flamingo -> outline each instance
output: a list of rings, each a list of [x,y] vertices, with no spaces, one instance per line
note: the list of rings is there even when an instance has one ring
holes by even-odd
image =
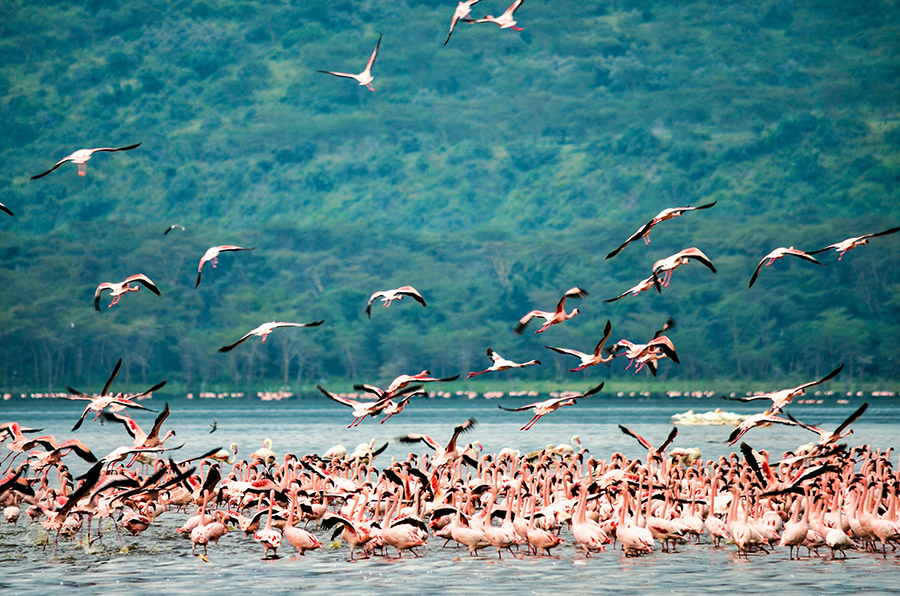
[[[661,459],[668,447],[676,437],[678,433],[677,427],[673,427],[666,439],[658,448],[654,448],[648,441],[633,431],[622,425],[619,425],[621,432],[636,439],[642,446],[648,450],[648,460],[655,458]]]
[[[71,400],[86,400],[90,401],[72,430],[78,430],[89,411],[95,411],[95,421],[104,409],[109,408],[113,411],[117,411],[126,407],[154,411],[141,405],[132,400],[142,397],[147,396],[165,385],[167,381],[163,381],[155,385],[148,390],[138,394],[127,396],[120,394],[113,396],[108,394],[110,386],[120,370],[122,359],[120,358],[115,366],[100,395],[95,398],[82,393],[69,386],[65,386],[71,395],[62,397]]]
[[[210,459],[231,465],[235,463],[235,459],[238,452],[238,447],[237,443],[231,443],[228,449],[221,449],[207,457]]]
[[[636,296],[642,292],[647,290],[652,287],[656,287],[657,291],[661,293],[660,289],[657,285],[655,278],[651,274],[651,276],[643,280],[636,285],[617,296],[603,301],[605,303],[609,303],[614,302],[623,298],[630,294]]]
[[[604,357],[602,354],[602,347],[611,335],[611,322],[608,320],[605,326],[603,335],[595,347],[593,353],[587,354],[576,350],[556,347],[544,346],[545,348],[561,354],[574,356],[580,359],[581,363],[577,368],[569,369],[570,372],[577,372],[594,365],[611,361],[615,357],[611,355]]]
[[[689,263],[691,259],[696,260],[708,268],[715,274],[717,271],[709,258],[701,251],[695,247],[691,247],[681,251],[664,259],[659,260],[655,262],[652,268],[652,276],[658,291],[660,290],[660,282],[658,278],[660,271],[665,273],[662,283],[662,287],[668,287],[671,277],[673,271],[678,267]]]
[[[454,427],[454,431],[452,437],[444,448],[428,435],[424,434],[409,434],[397,437],[398,442],[409,443],[423,442],[435,451],[435,455],[432,459],[432,465],[437,468],[461,458],[461,452],[457,451],[456,443],[460,434],[470,431],[476,425],[476,421],[473,417],[463,423]]]
[[[633,241],[639,238],[643,238],[646,245],[650,244],[649,234],[652,228],[659,223],[678,217],[686,212],[705,209],[712,207],[717,203],[715,201],[711,203],[695,207],[691,206],[665,209],[648,222],[643,225],[622,244],[607,255],[606,259],[612,258]]]
[[[404,296],[409,296],[419,303],[424,307],[427,305],[424,299],[418,291],[411,286],[402,286],[402,287],[390,290],[376,292],[371,295],[366,306],[365,312],[370,319],[371,317],[371,307],[374,301],[379,298],[383,301],[385,307],[389,307],[394,300],[402,300]]]
[[[382,37],[381,33],[375,48],[366,66],[365,70],[361,73],[356,75],[347,73],[319,70],[318,72],[335,76],[354,79],[358,82],[360,86],[365,86],[371,91],[375,91],[371,84],[374,79],[371,73],[371,70],[376,58],[380,45]]]
[[[127,151],[137,148],[141,143],[118,148],[105,148],[81,149],[62,159],[46,172],[30,177],[34,180],[44,177],[58,168],[63,164],[70,161],[76,163],[78,167],[78,176],[86,176],[86,163],[92,156],[96,152],[108,152]]]
[[[662,334],[669,329],[673,328],[676,324],[675,319],[669,318],[663,326],[655,332],[652,340],[645,344],[636,344],[624,339],[620,340],[609,349],[609,353],[615,357],[619,355],[618,350],[624,348],[624,354],[630,361],[626,369],[633,363],[638,362],[634,372],[639,372],[645,364],[655,377],[657,373],[657,361],[667,357],[671,358],[676,364],[680,363],[672,341]]]
[[[806,383],[791,389],[786,389],[771,393],[744,397],[735,398],[723,396],[723,398],[728,400],[746,402],[764,399],[770,399],[772,402],[772,408],[766,413],[773,414],[777,414],[781,412],[785,406],[792,402],[792,398],[805,394],[805,390],[810,387],[824,383],[832,379],[842,371],[844,364],[842,363],[839,367],[824,377],[816,381]]]
[[[848,426],[854,422],[865,412],[868,407],[867,401],[861,406],[846,419],[833,431],[828,431],[799,422],[791,414],[786,414],[791,421],[804,428],[819,435],[819,445],[823,446],[835,443],[842,438],[852,433],[852,429],[844,431]]]
[[[263,344],[268,335],[277,328],[284,327],[315,327],[322,324],[325,320],[321,320],[310,323],[302,324],[287,322],[271,322],[263,324],[250,331],[234,343],[218,349],[221,353],[230,351],[248,339],[252,336],[260,336]]]
[[[218,261],[217,258],[221,252],[242,251],[247,250],[245,251],[255,250],[256,247],[247,248],[231,245],[213,246],[207,250],[199,262],[197,279],[195,284],[195,288],[199,286],[204,266],[207,261],[211,262],[212,267],[216,269]]]
[[[818,250],[807,253],[805,254],[812,255],[821,253],[834,248],[839,254],[839,262],[842,258],[844,253],[859,246],[868,244],[868,239],[892,234],[900,231],[900,227],[896,227],[877,233],[869,234],[858,237],[849,238],[840,242],[830,245]]]
[[[732,445],[751,429],[760,426],[770,426],[774,423],[788,425],[795,425],[799,426],[799,423],[786,419],[780,418],[765,412],[752,415],[735,427],[728,439],[728,444]]]
[[[330,399],[353,409],[354,420],[347,428],[358,426],[365,417],[370,416],[374,417],[387,405],[386,400],[383,399],[376,402],[362,402],[348,398],[342,397],[330,392],[319,385],[315,387],[324,395]]]
[[[138,282],[158,296],[161,296],[159,289],[148,277],[143,274],[136,274],[127,278],[123,282],[117,283],[103,282],[96,288],[94,296],[94,302],[95,308],[98,312],[101,310],[99,305],[102,290],[111,290],[112,301],[107,308],[117,305],[121,297],[129,292],[136,292],[140,290],[140,286],[131,286],[130,282]]]
[[[472,24],[473,20],[469,16],[472,9],[470,8],[482,0],[466,0],[458,2],[458,6],[455,10],[451,20],[450,29],[446,40],[443,45],[446,46],[450,39],[457,23],[461,19]]]
[[[414,375],[401,375],[395,378],[384,392],[384,397],[389,397],[397,395],[398,391],[407,388],[411,382],[423,383],[430,382],[449,382],[457,380],[459,376],[458,374],[451,377],[443,378],[435,378],[430,376],[431,374],[429,370],[425,370]]]
[[[129,416],[122,417],[114,413],[103,412],[103,417],[109,421],[122,423],[128,433],[134,440],[134,447],[155,447],[163,444],[172,436],[176,434],[174,430],[170,430],[160,439],[159,434],[162,423],[166,420],[170,413],[168,404],[166,401],[164,408],[157,417],[151,430],[149,433],[144,432],[138,424]]]
[[[760,261],[753,274],[750,280],[748,288],[753,286],[757,278],[762,267],[771,265],[776,260],[788,256],[794,256],[821,266],[825,265],[817,260],[808,253],[796,249],[792,246],[788,248],[780,247],[775,249],[768,254]]]
[[[554,324],[558,324],[575,316],[580,312],[576,307],[572,312],[567,314],[564,309],[566,298],[581,299],[590,295],[587,291],[577,287],[573,287],[566,291],[559,301],[554,312],[550,312],[533,310],[520,319],[514,329],[514,333],[520,335],[533,317],[545,320],[545,324],[538,330],[534,333],[541,333]]]
[[[11,216],[14,216],[14,213],[5,205],[4,204],[0,203],[0,211],[2,211],[6,213]]]
[[[272,550],[273,554],[271,558],[277,558],[277,550],[281,545],[282,533],[273,527],[272,522],[272,517],[274,504],[275,490],[270,490],[269,497],[269,503],[267,519],[265,526],[254,533],[253,538],[264,546],[265,551],[264,556],[264,560],[269,558],[269,550]]]
[[[577,399],[588,397],[597,393],[603,388],[605,382],[601,382],[600,384],[583,393],[575,395],[567,395],[529,404],[518,408],[508,408],[498,405],[498,408],[507,411],[516,412],[531,409],[534,413],[532,419],[518,430],[527,431],[543,416],[553,412],[564,406],[575,405]]]
[[[522,363],[518,363],[505,359],[493,350],[490,346],[486,350],[487,355],[492,361],[492,365],[485,370],[477,372],[471,372],[467,375],[466,379],[489,372],[508,370],[514,368],[523,368],[532,365],[539,365],[542,363],[538,360],[532,360]]]
[[[523,5],[524,0],[516,0],[503,14],[498,17],[487,15],[481,19],[476,20],[475,23],[493,23],[499,26],[501,29],[508,28],[518,31],[522,31],[523,29],[517,26],[517,22],[513,18],[515,11]]]
[[[306,551],[322,548],[322,543],[309,531],[299,528],[294,527],[294,520],[295,510],[298,505],[297,492],[296,488],[292,490],[291,499],[288,510],[288,517],[283,530],[283,536],[292,546],[298,550],[300,556],[304,556]]]

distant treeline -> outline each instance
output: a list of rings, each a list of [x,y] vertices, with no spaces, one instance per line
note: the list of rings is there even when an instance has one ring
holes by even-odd
[[[678,322],[669,334],[682,362],[661,362],[659,380],[805,382],[845,364],[840,382],[896,384],[900,379],[900,233],[845,254],[818,254],[825,268],[787,257],[764,269],[752,289],[747,282],[763,255],[780,245],[812,250],[854,236],[900,226],[900,88],[896,56],[900,14],[890,2],[682,1],[628,0],[550,4],[528,1],[516,14],[523,33],[461,22],[447,46],[442,46],[456,2],[328,2],[200,0],[184,2],[95,0],[40,6],[18,0],[0,7],[0,199],[16,216],[0,213],[0,389],[99,390],[119,356],[126,362],[114,389],[140,390],[163,378],[188,390],[362,382],[386,384],[397,375],[428,369],[440,377],[487,368],[489,346],[513,361],[540,359],[543,365],[503,374],[535,383],[634,380],[623,359],[573,375],[577,360],[544,350],[545,345],[592,351],[608,318],[616,339],[646,342],[669,316]],[[603,304],[648,276],[653,262],[693,245],[711,257],[718,275],[695,263],[676,270],[669,288]],[[531,309],[550,310],[572,285],[589,290],[577,317],[540,335],[511,333],[516,321]],[[113,308],[92,309],[94,289],[141,272],[162,290],[128,294]],[[608,261],[604,256],[663,208],[714,202],[716,207],[667,221]],[[77,149],[139,143],[135,151],[94,155],[83,178],[70,163],[38,181],[28,179]],[[319,321],[318,329],[277,329],[264,344],[254,337],[227,354],[216,351],[265,321]],[[372,291],[414,285],[429,303],[426,308],[408,300],[362,312]],[[373,71],[375,92],[316,70],[362,71],[380,32],[384,37]],[[210,245],[258,246],[254,252],[225,253],[194,290],[198,261]],[[505,6],[486,0],[473,11],[498,14]]]

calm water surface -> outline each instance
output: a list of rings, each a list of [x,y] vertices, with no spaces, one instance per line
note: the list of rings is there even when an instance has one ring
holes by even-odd
[[[223,594],[310,592],[318,594],[582,594],[735,593],[819,594],[896,593],[900,588],[900,552],[881,557],[852,551],[845,562],[813,557],[791,562],[785,549],[739,561],[732,545],[714,549],[704,535],[701,544],[680,545],[678,551],[628,559],[611,549],[587,559],[575,552],[569,530],[563,529],[564,545],[554,550],[552,557],[497,560],[487,549],[481,557],[468,557],[466,549],[442,548],[443,540],[431,537],[420,558],[376,558],[350,563],[346,547],[324,548],[299,559],[290,546],[282,547],[279,560],[261,561],[262,547],[239,532],[230,532],[209,549],[209,563],[190,555],[191,542],[173,532],[190,515],[168,512],[138,538],[124,537],[125,549],[105,521],[102,544],[87,548],[61,541],[57,557],[37,544],[44,530],[28,526],[24,514],[17,525],[0,524],[0,594],[142,593],[185,594],[219,592]],[[618,450],[630,457],[646,457],[646,451],[618,430],[618,423],[630,427],[653,443],[661,443],[671,428],[670,416],[692,409],[697,413],[717,408],[748,414],[762,410],[759,406],[712,399],[674,398],[621,398],[600,396],[549,415],[524,434],[517,429],[530,419],[528,412],[512,413],[497,410],[498,400],[453,398],[413,401],[403,413],[383,424],[368,418],[357,428],[349,429],[349,409],[319,397],[286,401],[169,399],[172,413],[163,428],[177,431],[167,445],[185,444],[177,453],[187,458],[236,441],[242,458],[271,438],[277,454],[321,452],[338,443],[350,449],[373,438],[378,445],[390,441],[389,447],[375,462],[383,466],[393,457],[404,458],[412,446],[417,453],[427,452],[424,445],[399,445],[392,438],[410,432],[426,432],[440,442],[448,440],[453,426],[473,416],[479,423],[463,440],[481,442],[489,454],[508,446],[525,452],[569,441],[575,433],[594,457],[605,459]],[[83,408],[77,401],[17,399],[0,403],[0,419],[40,428],[62,440],[76,436],[100,456],[131,441],[122,427],[87,421],[77,433],[69,431]],[[900,399],[874,397],[849,439],[850,446],[866,443],[883,448],[900,444]],[[682,426],[673,446],[701,448],[705,460],[734,451],[724,444],[731,428],[718,426]],[[803,429],[777,427],[751,430],[744,439],[755,448],[779,454],[815,438]],[[832,396],[820,404],[794,404],[789,410],[799,419],[818,426],[836,426],[864,400],[852,397],[849,404],[837,404]],[[133,417],[146,429],[153,425],[154,413],[137,411]],[[503,404],[515,408],[536,398],[503,398]],[[164,400],[158,395],[144,404],[158,410]],[[69,463],[78,473],[87,467],[69,456]],[[214,415],[218,422],[217,432],[208,434]],[[320,540],[328,546],[330,537],[319,532]]]

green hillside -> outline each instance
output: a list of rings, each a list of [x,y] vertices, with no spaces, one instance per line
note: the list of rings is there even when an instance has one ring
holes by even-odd
[[[610,387],[678,382],[751,388],[806,381],[846,364],[838,380],[849,388],[900,386],[900,234],[879,238],[838,258],[834,251],[819,255],[824,268],[789,257],[763,269],[753,289],[746,286],[761,257],[779,245],[808,250],[900,225],[900,8],[895,0],[727,1],[526,2],[515,15],[522,32],[462,23],[443,47],[455,2],[259,1],[11,1],[0,8],[0,199],[16,216],[0,215],[0,391],[80,389],[98,391],[119,356],[126,362],[116,387],[136,390],[164,378],[187,392],[218,388],[308,387],[322,381],[341,389],[356,381],[385,384],[398,375],[428,369],[440,377],[487,368],[486,346],[513,360],[541,359],[543,366],[481,377],[487,386],[507,378],[544,386],[584,386],[605,378]],[[592,350],[609,318],[615,339],[646,342],[670,315],[679,324],[670,334],[682,363],[661,362],[658,379],[624,370],[625,359],[572,374],[576,359],[550,353],[543,345]],[[719,274],[694,263],[675,271],[670,288],[603,304],[648,276],[654,262],[693,245],[709,255]],[[513,335],[514,322],[531,309],[550,310],[572,285],[590,290],[579,316],[542,334]],[[163,296],[143,290],[97,313],[92,307],[95,287],[140,272],[155,280]],[[717,206],[663,223],[609,261],[604,256],[663,208],[713,202]],[[253,338],[226,355],[216,351],[263,322],[321,320],[321,328],[276,330],[264,344]],[[136,151],[95,154],[82,178],[69,163],[40,180],[29,179],[78,149],[138,144]],[[427,309],[409,300],[362,312],[373,291],[414,285],[428,301]],[[381,33],[384,37],[373,70],[375,92],[317,70],[361,72]],[[225,253],[194,290],[198,260],[211,245],[257,247],[256,251]],[[472,15],[500,14],[507,1],[483,0]]]

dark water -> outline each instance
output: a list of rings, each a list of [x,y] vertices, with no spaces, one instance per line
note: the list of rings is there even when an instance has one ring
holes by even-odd
[[[27,525],[24,514],[17,525],[0,524],[0,594],[143,593],[190,594],[198,593],[244,594],[261,590],[271,593],[306,591],[327,594],[427,594],[464,593],[569,594],[744,593],[817,594],[895,593],[900,581],[900,555],[890,552],[886,560],[872,554],[850,552],[846,562],[812,557],[790,562],[786,549],[740,561],[732,545],[714,549],[704,535],[701,544],[681,545],[677,551],[630,559],[611,549],[587,559],[575,551],[569,531],[563,528],[564,545],[554,550],[552,557],[496,560],[496,553],[470,558],[464,549],[442,548],[443,540],[431,538],[421,557],[381,558],[349,563],[347,547],[325,548],[298,559],[289,545],[280,549],[281,559],[262,562],[262,547],[239,532],[230,532],[209,549],[209,562],[190,556],[191,542],[173,532],[190,515],[168,512],[138,538],[124,537],[125,550],[111,528],[104,524],[102,544],[87,548],[63,541],[55,558],[52,545],[43,550],[38,543],[43,531]],[[349,409],[320,398],[287,401],[170,399],[171,415],[163,428],[177,430],[169,445],[185,444],[175,455],[189,457],[236,441],[242,458],[271,438],[277,454],[321,452],[339,442],[351,450],[359,443],[391,443],[375,464],[385,465],[391,457],[405,457],[410,447],[391,440],[407,432],[425,432],[444,443],[455,425],[473,416],[479,423],[463,440],[481,442],[489,454],[507,446],[525,452],[569,441],[576,433],[593,457],[606,458],[618,450],[630,457],[646,457],[646,451],[619,431],[617,424],[628,426],[655,444],[663,441],[671,427],[670,416],[692,409],[698,413],[717,408],[748,414],[762,410],[759,406],[705,398],[621,398],[600,396],[544,417],[528,432],[517,431],[530,417],[529,412],[511,413],[497,410],[497,400],[455,398],[420,400],[383,425],[369,419],[351,430]],[[62,440],[77,436],[100,457],[131,440],[122,427],[91,422],[89,417],[77,433],[69,430],[82,410],[78,402],[18,399],[0,403],[0,419],[40,428]],[[848,439],[850,445],[868,443],[883,449],[900,443],[900,399],[867,396],[870,407]],[[731,429],[725,426],[682,426],[673,447],[700,447],[705,460],[734,451],[723,443]],[[789,409],[797,418],[819,426],[836,426],[864,400],[858,396],[841,405],[833,395],[819,404],[793,404]],[[744,439],[754,447],[778,454],[816,438],[802,429],[777,426],[750,431]],[[138,412],[133,416],[146,429],[153,425],[154,413]],[[513,407],[536,400],[532,398],[504,398],[503,404]],[[158,410],[163,403],[157,396],[145,404]],[[213,416],[219,421],[216,433],[208,434]],[[69,457],[76,472],[87,467]],[[320,540],[328,547],[330,537],[320,532]],[[428,448],[413,444],[418,453]]]

